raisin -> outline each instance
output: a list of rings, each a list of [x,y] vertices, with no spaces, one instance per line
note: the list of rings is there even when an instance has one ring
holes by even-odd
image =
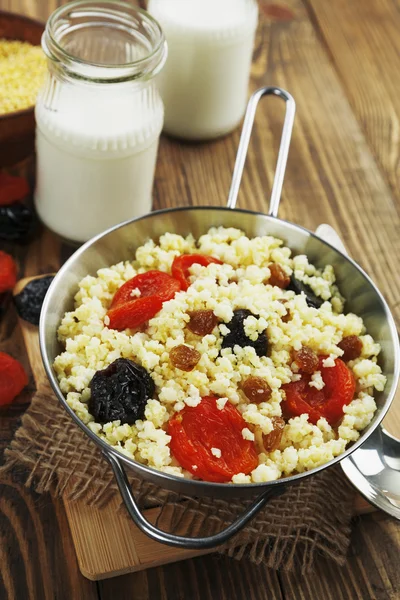
[[[14,301],[18,314],[22,319],[35,325],[39,324],[41,310],[44,299],[48,289],[54,277],[52,276],[43,276],[45,277],[35,279],[29,282],[18,295],[14,296]]]
[[[263,445],[266,452],[271,452],[279,448],[281,441],[285,425],[285,421],[280,417],[272,417],[271,419],[273,426],[273,430],[269,433],[263,435]]]
[[[187,325],[188,329],[193,333],[200,336],[204,336],[211,333],[218,322],[218,318],[214,314],[212,310],[196,310],[188,313],[190,317],[190,321]]]
[[[250,310],[244,309],[238,309],[234,311],[234,315],[231,321],[227,325],[229,333],[223,337],[222,348],[234,348],[235,344],[241,347],[251,347],[255,349],[256,353],[259,357],[267,355],[268,347],[268,338],[267,340],[266,330],[259,334],[256,341],[251,340],[245,333],[244,324],[245,319],[250,316],[254,316],[257,318],[258,315],[253,315]]]
[[[290,310],[286,307],[286,314],[281,316],[281,321],[285,323],[286,323],[291,320],[291,314]],[[287,299],[280,299],[279,302],[285,305],[288,301]]]
[[[276,286],[282,289],[286,289],[290,282],[290,278],[279,264],[273,262],[269,267],[271,274],[269,281],[268,279],[268,284],[273,285],[271,286]]]
[[[153,396],[155,389],[154,382],[146,370],[141,366],[130,360],[122,358],[116,360],[105,369],[96,372],[90,383],[91,395],[89,402],[89,411],[99,423],[103,424],[117,420],[123,424],[127,423],[133,425],[137,419],[143,419],[147,400]]]
[[[201,358],[201,354],[195,349],[185,345],[179,345],[171,349],[170,354],[170,359],[174,367],[187,372],[192,371]]]
[[[30,240],[31,236],[35,229],[36,225],[36,219],[33,210],[24,204],[18,202],[11,205],[0,206],[0,239],[5,241],[20,242],[26,243]]]
[[[262,402],[266,402],[270,399],[272,392],[271,388],[265,379],[256,376],[247,378],[240,386],[243,392],[250,402],[258,404]]]
[[[345,362],[353,360],[360,357],[362,350],[363,345],[361,340],[358,336],[354,335],[350,335],[343,338],[338,345],[339,348],[344,351],[344,353],[341,358]]]
[[[304,373],[311,374],[315,372],[319,364],[319,359],[317,354],[310,348],[306,346],[302,346],[299,351],[295,351],[293,355],[294,361],[298,367],[300,371]]]
[[[310,286],[296,279],[292,273],[290,279],[290,283],[286,289],[293,291],[298,294],[304,293],[306,297],[306,301],[309,306],[317,309],[321,307],[323,301],[320,297],[316,296]]]

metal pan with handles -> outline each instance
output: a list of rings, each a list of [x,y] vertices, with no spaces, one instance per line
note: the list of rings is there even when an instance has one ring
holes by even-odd
[[[100,449],[112,468],[124,502],[135,524],[146,534],[157,541],[173,546],[194,549],[212,548],[225,542],[236,533],[273,497],[282,493],[286,487],[338,463],[364,443],[378,426],[389,408],[394,395],[399,375],[399,342],[393,318],[384,299],[372,281],[354,261],[318,236],[300,226],[279,219],[277,215],[295,113],[295,102],[289,93],[277,87],[265,87],[255,92],[248,104],[227,207],[197,207],[162,210],[121,224],[97,236],[82,246],[63,266],[50,286],[43,306],[39,328],[42,357],[49,380],[60,402],[69,415]],[[81,279],[88,274],[94,275],[99,268],[126,260],[132,260],[136,249],[150,238],[156,240],[167,231],[185,236],[191,233],[197,238],[213,226],[235,227],[245,231],[248,237],[270,234],[281,239],[296,254],[305,254],[315,266],[333,265],[340,290],[347,300],[346,309],[362,317],[368,331],[381,346],[380,364],[387,381],[384,391],[375,394],[377,410],[371,423],[362,433],[359,439],[341,455],[316,469],[272,482],[235,485],[214,483],[178,478],[137,462],[121,454],[98,437],[84,424],[67,404],[52,367],[55,358],[62,349],[57,340],[57,329],[64,314],[73,307],[73,298]],[[180,536],[162,530],[148,522],[141,512],[133,495],[128,481],[127,470],[134,474],[163,488],[194,497],[243,498],[254,500],[240,517],[226,529],[212,536],[195,538]],[[239,188],[258,103],[263,96],[273,96],[286,102],[286,114],[268,214],[264,214],[235,208]]]

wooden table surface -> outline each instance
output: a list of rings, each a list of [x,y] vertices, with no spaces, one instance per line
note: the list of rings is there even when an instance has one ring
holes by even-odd
[[[290,90],[297,102],[297,116],[282,199],[281,216],[312,229],[322,222],[328,222],[340,232],[352,256],[366,269],[384,293],[397,320],[400,316],[399,240],[400,220],[400,0],[286,0],[278,9],[265,0],[260,0],[261,18],[253,69],[252,88],[272,83]],[[0,485],[0,599],[20,600],[159,600],[198,600],[345,599],[400,599],[400,524],[380,512],[356,520],[348,561],[342,569],[319,557],[314,575],[270,571],[266,568],[213,555],[98,583],[87,581],[79,572],[62,502],[47,495],[40,496],[21,485],[23,475],[15,473],[13,478],[2,478]],[[227,194],[239,136],[239,132],[211,144],[187,145],[162,138],[156,174],[154,208],[177,205],[224,204]],[[265,210],[270,192],[284,108],[271,100],[261,108],[238,204],[256,210]],[[2,246],[19,259],[21,277],[56,270],[65,252],[53,234],[44,230],[29,248]],[[29,368],[11,304],[0,322],[0,349],[18,356]],[[0,447],[8,445],[33,392],[33,383],[10,408],[0,414]],[[58,0],[0,0],[0,8],[44,19],[58,6]]]

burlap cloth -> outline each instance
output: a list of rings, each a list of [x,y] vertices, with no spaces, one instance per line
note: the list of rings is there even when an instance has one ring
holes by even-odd
[[[270,567],[291,569],[298,565],[303,571],[310,570],[316,554],[322,554],[340,564],[344,562],[350,538],[350,522],[353,510],[354,492],[339,469],[332,468],[289,488],[283,495],[272,500],[251,523],[226,545],[217,550],[237,559],[245,557],[256,563],[264,561]],[[57,495],[67,495],[72,499],[83,499],[88,503],[101,509],[118,493],[111,470],[97,447],[68,416],[49,388],[37,394],[26,412],[10,446],[5,452],[5,463],[1,470],[8,472],[23,468],[23,472],[29,472],[26,483],[40,493],[49,491]],[[190,499],[161,489],[133,477],[132,486],[142,507],[162,506],[161,519],[163,512],[173,515],[172,529],[190,535],[196,522],[196,532],[207,535],[227,526],[249,503],[241,500]],[[123,508],[124,514],[129,518],[127,511]],[[182,532],[182,522],[186,528]]]

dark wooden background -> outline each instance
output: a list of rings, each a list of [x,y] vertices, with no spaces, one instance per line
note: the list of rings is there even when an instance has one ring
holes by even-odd
[[[366,269],[384,293],[397,320],[400,316],[399,240],[400,208],[400,0],[287,0],[279,6],[260,0],[261,23],[259,27],[251,87],[275,83],[289,90],[296,98],[298,110],[280,211],[281,216],[312,229],[322,222],[328,222],[340,232],[352,256]],[[14,600],[183,600],[361,599],[400,599],[400,524],[380,512],[356,519],[348,561],[342,569],[318,557],[314,574],[302,577],[299,573],[273,572],[266,568],[213,555],[98,583],[89,582],[79,572],[62,502],[47,495],[40,496],[22,486],[22,475],[15,472],[14,477],[0,479],[0,598]],[[209,144],[189,145],[162,139],[156,176],[154,208],[179,205],[223,204],[227,196],[239,135],[239,131],[224,139]],[[259,210],[267,208],[283,116],[282,107],[271,102],[263,105],[259,115],[240,196],[240,205]],[[28,249],[2,245],[18,258],[21,277],[57,270],[64,251],[54,235],[44,230]],[[29,370],[13,307],[9,304],[0,324],[0,349],[19,357]],[[30,385],[9,409],[0,413],[0,445],[3,450],[10,441],[34,389],[32,376]],[[0,0],[0,8],[44,19],[59,5],[58,0]]]

